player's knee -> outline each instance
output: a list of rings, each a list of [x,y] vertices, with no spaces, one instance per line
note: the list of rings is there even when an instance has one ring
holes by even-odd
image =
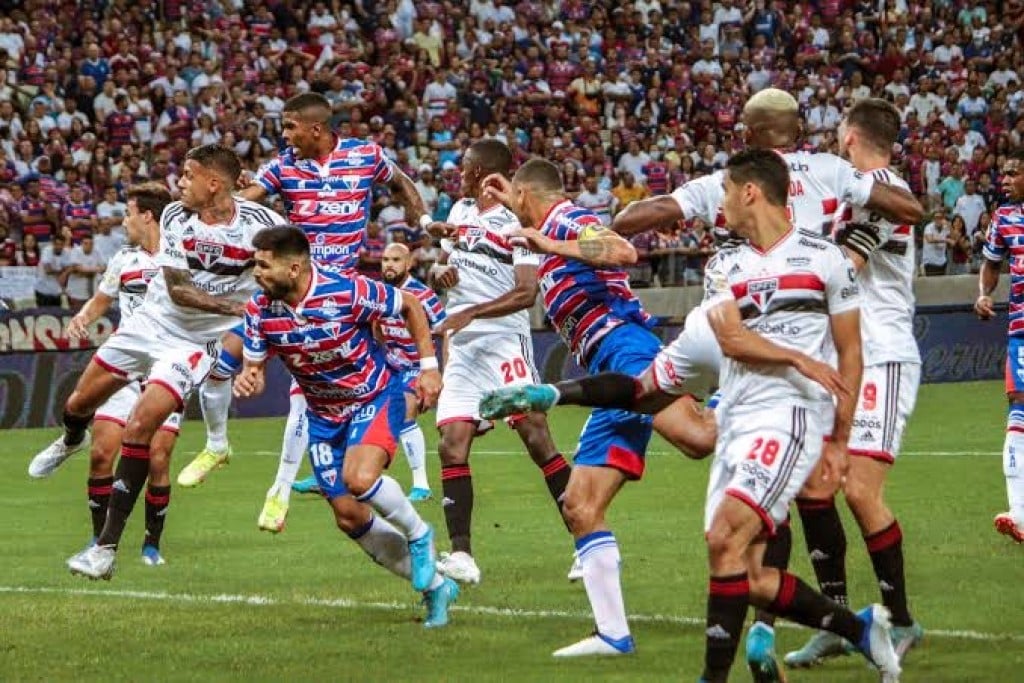
[[[748,567],[748,580],[751,599],[756,604],[763,604],[772,598],[778,589],[779,581],[778,569],[768,568],[759,563]]]
[[[157,420],[145,411],[136,410],[132,414],[126,423],[124,431],[123,441],[127,443],[140,444],[146,444],[150,443],[158,428],[163,419]]]
[[[94,408],[88,401],[86,396],[83,392],[76,388],[67,399],[65,403],[64,410],[65,414],[76,416],[86,416],[93,412]]]
[[[93,442],[90,454],[90,472],[94,473],[104,471],[111,471],[115,458],[119,450],[120,442],[116,441],[97,440]]]
[[[468,462],[469,453],[468,444],[459,439],[444,435],[441,440],[438,447],[441,464],[445,466],[457,465],[461,465]]]
[[[726,521],[715,519],[705,536],[706,543],[712,568],[720,562],[741,558],[744,549],[734,528]]]
[[[152,446],[150,453],[150,462],[149,471],[151,480],[163,478],[167,474],[169,467],[171,454],[169,449],[162,445]]]
[[[563,517],[574,535],[587,534],[597,529],[604,521],[603,511],[594,503],[578,496],[566,495],[563,502]]]
[[[870,509],[880,504],[882,500],[881,492],[880,488],[855,476],[848,476],[843,486],[843,494],[850,508],[855,512],[862,510]]]
[[[361,496],[371,489],[380,477],[380,473],[371,470],[367,468],[358,468],[344,473],[344,482],[346,487],[353,495],[357,497]]]

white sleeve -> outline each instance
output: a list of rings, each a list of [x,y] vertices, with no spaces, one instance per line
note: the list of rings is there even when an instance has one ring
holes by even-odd
[[[705,269],[704,286],[705,292],[704,299],[701,305],[706,311],[720,304],[736,300],[728,280],[726,266],[722,255],[718,254],[710,259]]]
[[[825,274],[825,291],[829,315],[834,316],[860,308],[860,292],[857,280],[857,274],[855,266],[846,258],[838,247],[834,247],[827,252],[827,270]]]
[[[689,220],[696,217],[700,218],[710,225],[714,225],[717,213],[724,193],[722,171],[716,171],[715,173],[692,180],[682,185],[672,192],[671,196],[678,204],[683,213],[685,219]]]
[[[159,268],[168,267],[181,270],[188,270],[189,266],[182,242],[182,230],[179,222],[167,220],[168,212],[176,204],[171,204],[163,212],[160,223],[160,247],[155,259],[155,265]]]
[[[874,181],[874,175],[862,173],[856,169],[846,160],[832,155],[836,162],[834,191],[839,200],[847,202],[856,207],[864,207],[868,200]]]

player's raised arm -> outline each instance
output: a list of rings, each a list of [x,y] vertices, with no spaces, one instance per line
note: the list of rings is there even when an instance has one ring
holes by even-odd
[[[610,228],[620,235],[631,236],[649,230],[671,225],[685,217],[679,203],[670,195],[661,195],[634,202],[615,215]]]
[[[441,378],[438,368],[429,320],[419,299],[411,293],[397,289],[401,296],[401,313],[409,333],[416,345],[420,360],[421,374],[417,383],[416,393],[425,408],[435,405],[441,388]]]
[[[395,165],[385,159],[383,163],[389,165],[391,176],[387,183],[395,199],[404,208],[407,219],[415,222],[421,229],[425,229],[434,222],[420,194],[411,178],[403,171]]]

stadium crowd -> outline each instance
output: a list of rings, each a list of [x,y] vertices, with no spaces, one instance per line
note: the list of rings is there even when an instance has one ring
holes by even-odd
[[[989,215],[1000,200],[996,174],[1006,153],[1024,143],[1024,56],[1020,40],[1024,3],[898,0],[586,2],[580,0],[301,2],[294,0],[155,0],[91,2],[27,0],[0,6],[0,265],[38,266],[37,303],[84,302],[123,237],[124,192],[131,183],[156,178],[175,190],[184,154],[193,145],[217,142],[235,149],[251,172],[278,151],[282,108],[288,98],[304,91],[320,91],[332,102],[338,135],[373,139],[414,179],[435,218],[442,221],[459,193],[459,155],[474,141],[491,135],[508,143],[519,163],[536,154],[562,164],[566,191],[610,221],[614,212],[650,194],[665,194],[686,181],[721,167],[742,145],[740,110],[747,96],[770,85],[791,91],[804,109],[806,149],[836,152],[840,112],[855,99],[874,95],[892,100],[903,115],[897,169],[932,212],[918,231],[922,275],[976,271]],[[714,249],[709,227],[696,221],[634,237],[641,259],[631,274],[636,287],[699,284],[704,263]],[[377,273],[384,245],[395,240],[412,244],[420,270],[435,262],[440,251],[383,191],[375,197],[374,217],[364,249],[364,271]]]

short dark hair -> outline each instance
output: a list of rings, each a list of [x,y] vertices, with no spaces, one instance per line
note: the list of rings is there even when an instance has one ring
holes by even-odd
[[[218,172],[235,184],[241,173],[242,169],[240,160],[234,150],[218,144],[207,144],[189,150],[185,159],[192,160],[207,169],[212,169]]]
[[[564,191],[561,174],[559,167],[546,159],[538,158],[533,158],[524,163],[516,172],[514,179],[518,183],[530,185],[541,192],[556,193]]]
[[[288,224],[274,226],[262,229],[253,238],[253,245],[256,250],[269,251],[276,257],[281,256],[310,257],[310,247],[308,239],[304,231],[297,226]]]
[[[321,116],[323,121],[327,121],[330,117],[332,109],[330,103],[324,95],[314,92],[307,92],[292,97],[286,101],[283,108],[283,112],[294,112],[305,115],[312,113],[312,110],[321,110]]]
[[[1014,150],[1007,154],[1007,160],[1016,160],[1024,164],[1024,147],[1021,147]]]
[[[485,174],[499,173],[507,177],[510,173],[513,159],[510,149],[505,143],[496,139],[491,138],[474,142],[469,149],[475,162]]]
[[[786,206],[788,201],[789,181],[789,170],[787,164],[777,152],[759,149],[748,149],[734,155],[727,162],[726,169],[732,182],[737,184],[754,183],[759,187],[769,203],[775,206]]]
[[[149,212],[155,220],[159,220],[167,205],[171,203],[172,199],[169,189],[163,184],[156,182],[147,182],[130,186],[126,193],[127,200],[135,202],[138,210],[142,212]],[[116,189],[109,185],[107,189]]]
[[[895,106],[886,100],[879,98],[865,98],[856,101],[848,110],[846,116],[847,126],[854,126],[870,145],[880,151],[889,153],[897,140],[901,126],[901,117]]]

